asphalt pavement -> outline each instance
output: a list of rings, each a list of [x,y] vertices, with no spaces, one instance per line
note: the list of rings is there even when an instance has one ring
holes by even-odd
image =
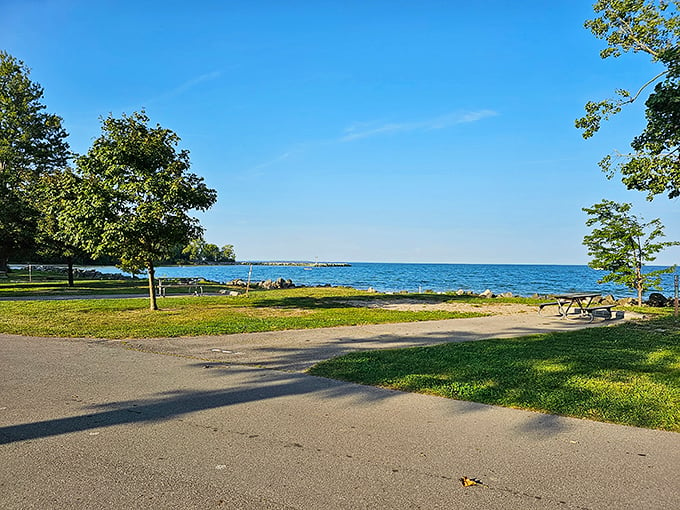
[[[0,336],[0,505],[3,509],[70,508],[406,509],[672,509],[680,507],[680,434],[601,423],[343,383],[306,375],[304,369],[319,359],[351,350],[479,339],[491,336],[512,336],[552,329],[582,327],[576,322],[517,315],[516,320],[490,318],[199,338],[120,341]],[[463,487],[460,477],[478,480],[481,484]]]

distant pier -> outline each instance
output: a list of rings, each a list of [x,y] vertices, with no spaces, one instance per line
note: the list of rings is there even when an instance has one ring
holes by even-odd
[[[241,261],[235,263],[238,265],[249,265],[272,266],[289,266],[312,267],[351,267],[351,264],[347,263],[333,262],[299,262],[277,261],[269,261],[249,262]]]

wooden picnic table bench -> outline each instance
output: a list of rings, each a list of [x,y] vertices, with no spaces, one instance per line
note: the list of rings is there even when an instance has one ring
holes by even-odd
[[[163,279],[159,278],[157,281],[158,289],[158,295],[162,297],[166,297],[166,289],[171,288],[187,288],[189,293],[198,296],[203,296],[203,287],[199,282],[201,280],[194,278],[169,278]]]
[[[585,311],[593,316],[602,315],[606,319],[612,319],[612,313],[611,309],[617,305],[598,305],[596,306],[592,306],[585,308]]]
[[[595,316],[601,316],[607,319],[611,319],[612,315],[611,309],[617,305],[592,305],[593,299],[601,295],[597,293],[570,293],[568,294],[556,295],[554,301],[539,304],[539,315],[543,315],[544,308],[551,306],[557,306],[557,314],[564,318],[577,318],[586,319],[591,323]]]
[[[559,307],[566,305],[568,302],[564,300],[554,300],[556,301],[552,301],[539,304],[539,314],[542,315],[543,309],[546,307],[553,306],[557,306],[559,311]]]

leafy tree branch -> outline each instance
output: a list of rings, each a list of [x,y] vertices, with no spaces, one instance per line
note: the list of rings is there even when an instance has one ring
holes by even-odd
[[[608,46],[600,52],[602,58],[617,57],[626,52],[647,53],[653,62],[662,65],[666,68],[644,83],[634,94],[622,89],[616,91],[618,98],[586,103],[584,116],[575,121],[576,127],[583,130],[583,138],[591,138],[600,128],[603,120],[608,120],[621,111],[623,107],[636,101],[654,84],[653,90],[645,101],[647,126],[631,143],[632,153],[615,161],[608,155],[599,164],[610,178],[618,171],[622,174],[622,180],[628,188],[647,192],[647,198],[651,200],[657,195],[666,193],[669,198],[680,196],[680,45],[680,17],[679,13],[680,1],[620,0],[599,0],[593,7],[599,16],[584,23],[595,36],[606,41]]]

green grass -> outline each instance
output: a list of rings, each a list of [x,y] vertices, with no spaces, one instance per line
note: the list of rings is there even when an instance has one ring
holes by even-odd
[[[302,288],[251,292],[249,296],[194,296],[163,298],[157,299],[161,310],[148,311],[148,298],[58,300],[0,301],[0,333],[46,336],[112,338],[168,337],[224,334],[292,329],[318,328],[335,326],[419,321],[480,316],[484,314],[440,311],[404,311],[369,308],[353,305],[348,302],[367,298],[400,301],[403,296],[368,295],[362,290],[335,288]]]
[[[69,287],[65,275],[59,273],[34,271],[30,277],[26,270],[11,272],[7,280],[0,280],[0,298],[82,295],[110,295],[114,294],[131,295],[148,295],[148,281],[144,278],[117,280],[100,279],[92,280],[75,278],[74,287]],[[229,287],[210,282],[201,283],[205,292],[215,292]],[[166,292],[175,295],[188,294],[188,289],[179,287],[169,287]]]
[[[673,316],[609,327],[516,338],[441,345],[429,347],[356,353],[320,363],[309,371],[314,375],[405,391],[436,395],[444,397],[642,427],[680,431],[680,324]]]

